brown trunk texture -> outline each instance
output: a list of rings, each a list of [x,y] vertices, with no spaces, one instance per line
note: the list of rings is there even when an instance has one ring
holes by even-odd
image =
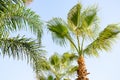
[[[82,56],[81,55],[78,59],[78,68],[77,73],[78,77],[77,80],[89,80],[87,77],[87,76],[89,73],[87,71],[85,64],[84,57]]]

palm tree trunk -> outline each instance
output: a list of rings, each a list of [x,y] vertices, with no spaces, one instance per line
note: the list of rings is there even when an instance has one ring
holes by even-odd
[[[77,80],[89,80],[87,77],[87,76],[89,73],[87,71],[85,64],[84,58],[85,57],[81,56],[79,57],[77,63],[78,61],[78,68],[77,73],[78,77]]]

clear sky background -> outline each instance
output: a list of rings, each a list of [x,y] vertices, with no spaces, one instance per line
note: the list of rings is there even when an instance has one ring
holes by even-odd
[[[112,49],[108,52],[100,52],[100,56],[98,58],[92,57],[86,57],[86,62],[87,68],[91,75],[87,76],[91,79],[89,80],[120,80],[120,50],[120,38],[118,38],[118,39],[113,46],[112,44]],[[42,20],[45,21],[47,21],[54,17],[60,17],[66,20],[68,11],[76,4],[77,4],[78,0],[35,0],[29,5],[29,9],[30,8],[40,15]],[[4,57],[0,56],[0,80],[35,80],[35,75],[33,71],[32,70],[31,66],[24,61],[19,60],[13,60],[12,58]],[[98,6],[99,12],[98,10],[98,15],[100,19],[100,24],[101,30],[105,28],[108,24],[120,22],[120,0],[80,0],[81,3],[82,1],[83,6],[91,5],[93,4],[97,4]],[[60,48],[59,46],[55,46],[55,44],[53,44],[51,38],[50,40],[50,35],[44,35],[43,40],[43,44],[48,52],[46,53],[49,55],[55,53],[53,52],[57,52],[61,53],[65,51],[69,51],[69,49],[67,48]],[[21,34],[24,34],[29,37],[35,37],[33,36],[28,34],[27,32],[23,31],[22,30]],[[13,35],[15,35],[14,33]]]

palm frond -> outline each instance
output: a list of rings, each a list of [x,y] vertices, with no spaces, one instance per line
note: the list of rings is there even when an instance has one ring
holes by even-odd
[[[66,41],[66,37],[70,37],[69,31],[68,31],[67,27],[68,25],[64,22],[66,21],[64,21],[60,18],[53,18],[53,19],[49,21],[47,25],[49,30],[51,31],[53,40],[54,41],[58,44],[63,45],[65,45]]]
[[[24,37],[22,37],[20,38],[19,36],[11,38],[7,37],[9,36],[3,36],[5,37],[1,37],[0,40],[0,49],[2,53],[0,53],[4,56],[7,56],[19,59],[27,59],[28,62],[33,62],[34,64],[34,60],[35,62],[37,58],[41,55],[42,51],[40,48],[40,47],[37,43],[36,44],[34,40],[28,39]]]
[[[91,26],[91,24],[96,22],[97,20],[97,7],[93,6],[86,8],[82,13],[82,15],[84,18],[86,22],[87,26]]]
[[[22,29],[27,29],[26,25],[27,27],[28,25],[28,29],[30,29],[32,33],[33,33],[39,37],[37,38],[41,38],[42,30],[42,26],[41,28],[42,23],[39,16],[29,9],[27,9],[23,6],[18,5],[14,4],[12,5],[8,4],[6,8],[4,8],[4,11],[0,11],[0,27],[3,28],[2,30],[9,32]]]
[[[78,25],[79,21],[78,21],[80,17],[80,14],[82,6],[79,2],[78,4],[77,4],[69,11],[67,19],[68,19],[68,23],[73,30],[77,27],[78,27]]]
[[[105,50],[106,51],[111,48],[112,41],[113,42],[116,38],[118,33],[120,33],[120,27],[119,26],[115,24],[110,24],[112,25],[109,25],[100,33],[98,38],[89,45],[85,48],[87,49],[84,49],[84,55],[86,53],[88,55],[93,55],[97,56],[98,55],[98,51],[101,50]]]
[[[80,28],[78,30],[80,34],[84,34],[88,39],[88,37],[91,38],[95,38],[95,35],[97,35],[96,32],[96,30],[99,31],[97,30],[99,26],[98,27],[99,20],[97,14],[97,7],[93,6],[87,8],[81,13],[81,17],[82,19]]]

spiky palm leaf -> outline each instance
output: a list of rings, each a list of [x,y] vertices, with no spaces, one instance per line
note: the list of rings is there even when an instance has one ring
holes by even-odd
[[[42,52],[42,50],[41,50],[39,45],[33,40],[25,38],[26,37],[21,37],[17,36],[17,37],[10,38],[7,36],[3,36],[5,37],[1,37],[0,40],[0,49],[2,53],[0,53],[1,55],[6,56],[7,54],[7,56],[19,59],[27,59],[28,62],[31,62],[36,61],[37,57],[41,57],[40,56]]]
[[[9,31],[13,31],[21,29],[26,29],[25,25],[26,26],[29,26],[29,28],[31,31],[32,32],[37,35],[38,35],[39,39],[41,36],[42,31],[41,24],[42,24],[38,15],[34,14],[36,13],[30,10],[31,9],[26,9],[25,7],[17,5],[8,5],[8,7],[4,9],[4,12],[1,12],[0,17],[0,27],[4,29],[1,30]]]
[[[119,32],[120,34],[120,27],[119,26],[115,24],[110,24],[112,25],[108,25],[99,35],[98,38],[86,47],[86,49],[84,49],[84,53],[88,55],[98,55],[98,51],[101,50],[106,50],[106,51],[110,49],[111,47],[111,45],[117,36]]]
[[[68,20],[68,24],[69,24],[71,29],[74,30],[78,27],[78,25],[80,22],[80,18],[82,5],[79,3],[77,4],[69,11],[67,19]]]
[[[63,45],[66,43],[66,38],[69,38],[67,37],[71,38],[67,27],[68,26],[65,21],[60,18],[53,18],[53,19],[49,21],[47,25],[49,30],[52,32],[52,36],[53,40],[54,41],[58,44]]]

